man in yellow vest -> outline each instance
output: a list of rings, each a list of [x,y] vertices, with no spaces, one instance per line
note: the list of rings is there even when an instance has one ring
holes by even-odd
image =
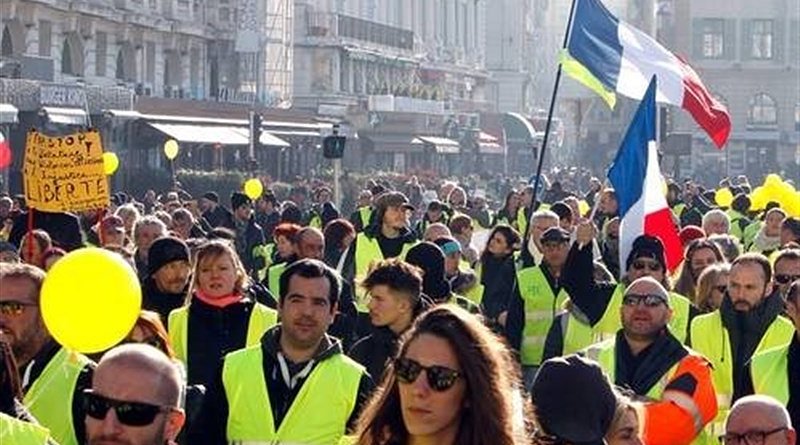
[[[205,399],[196,430],[190,434],[188,443],[199,443],[213,445],[229,443],[292,443],[314,445],[337,444],[359,413],[359,407],[372,388],[372,382],[363,367],[344,355],[339,341],[325,333],[335,317],[341,286],[338,274],[319,260],[303,259],[291,264],[283,274],[279,304],[280,324],[266,333],[259,344],[227,355],[218,378],[213,382]]]
[[[712,374],[720,412],[708,431],[713,437],[722,434],[723,422],[732,402],[750,392],[750,379],[745,366],[754,354],[773,348],[784,346],[791,341],[795,330],[791,323],[781,315],[784,307],[783,300],[777,292],[773,292],[772,269],[767,258],[757,253],[749,253],[738,257],[731,265],[728,287],[720,308],[716,311],[699,316],[692,321],[690,332],[692,348],[709,359],[714,367]]]
[[[519,354],[526,389],[530,389],[539,366],[543,360],[543,353],[546,336],[555,317],[560,311],[568,296],[559,281],[569,250],[570,240],[570,233],[558,226],[554,226],[544,231],[539,241],[542,248],[543,256],[541,264],[523,268],[517,272],[517,282],[509,306],[505,329],[510,344]]]
[[[46,274],[37,267],[26,264],[0,263],[0,331],[10,344],[20,371],[24,396],[23,403],[40,423],[50,431],[54,439],[63,445],[76,445],[84,443],[85,433],[82,391],[90,387],[94,363],[83,355],[76,353],[69,353],[55,341],[45,327],[39,306],[39,293]]]
[[[706,359],[685,347],[667,328],[672,313],[668,291],[653,277],[643,277],[634,281],[626,288],[620,313],[622,327],[613,338],[589,347],[585,352],[588,357],[598,361],[617,386],[629,388],[638,396],[645,400],[641,420],[643,441],[649,445],[689,445],[703,432],[703,427],[714,419],[717,413],[717,403],[711,376],[711,366]]]
[[[797,441],[796,423],[794,427],[785,408],[777,401],[770,397],[761,395],[754,395],[744,397],[736,402],[732,408],[725,425],[725,434],[721,436],[720,441],[723,445],[757,444],[772,445],[795,445]]]
[[[105,354],[97,367],[91,389],[84,393],[85,419],[88,445],[113,443],[143,445],[154,445],[173,444],[185,422],[186,416],[181,406],[184,384],[179,367],[158,349],[142,344],[128,344],[113,348]]]
[[[776,289],[785,300],[787,297],[790,285],[797,280],[800,280],[800,248],[784,248],[778,252],[773,264],[774,272],[774,281]]]
[[[371,217],[373,212],[372,205],[373,195],[370,190],[364,189],[359,193],[358,200],[356,205],[357,209],[352,213],[349,220],[353,225],[356,231],[357,232],[361,232],[369,226]]]
[[[793,320],[795,328],[795,335],[791,342],[784,347],[774,348],[760,353],[754,356],[750,364],[750,370],[754,393],[768,395],[774,398],[782,405],[786,407],[792,418],[792,425],[800,425],[800,279],[793,283],[786,297],[786,313]]]

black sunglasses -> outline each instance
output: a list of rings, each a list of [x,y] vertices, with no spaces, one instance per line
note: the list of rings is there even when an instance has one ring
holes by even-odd
[[[428,385],[436,392],[440,392],[445,391],[453,386],[461,376],[461,372],[442,366],[424,366],[414,360],[406,358],[399,358],[394,361],[394,372],[399,381],[406,384],[412,384],[419,376],[424,369],[426,376]]]
[[[26,307],[36,307],[37,304],[18,301],[10,300],[8,301],[0,301],[0,311],[3,315],[16,316],[20,315],[24,311]]]
[[[656,307],[662,304],[665,304],[665,300],[662,296],[653,294],[628,294],[623,297],[622,305],[629,306],[636,306],[642,302],[646,307],[651,308]]]
[[[647,268],[652,272],[660,271],[662,268],[660,264],[655,262],[634,261],[632,264],[632,267],[637,270],[643,270]]]
[[[161,406],[139,402],[122,401],[105,397],[93,392],[90,390],[85,390],[83,395],[84,407],[86,414],[91,417],[98,420],[103,420],[106,416],[109,410],[113,408],[120,423],[125,425],[134,427],[150,425],[159,413],[174,411],[174,407]]]
[[[788,284],[796,280],[800,279],[800,275],[780,274],[776,274],[774,277],[775,281],[781,285]]]
[[[787,430],[787,427],[779,427],[771,430],[763,431],[750,431],[742,434],[732,433],[728,433],[720,437],[720,442],[725,445],[739,445],[743,444],[752,445],[763,445],[765,442],[767,437],[776,433]]]

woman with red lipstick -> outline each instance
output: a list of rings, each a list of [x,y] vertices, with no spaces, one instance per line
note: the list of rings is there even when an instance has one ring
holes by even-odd
[[[223,358],[227,353],[258,343],[263,333],[277,323],[277,312],[249,298],[245,290],[248,278],[244,268],[233,247],[225,241],[210,241],[199,248],[195,263],[189,304],[170,313],[168,322],[170,338],[177,358],[186,365],[188,384],[207,384],[211,381]]]
[[[508,349],[477,317],[454,305],[440,305],[422,314],[404,336],[397,357],[385,374],[381,386],[375,393],[362,414],[357,425],[355,442],[359,445],[482,445],[486,444],[507,445],[528,443],[529,429],[525,422],[529,408],[520,391],[521,385],[519,376]]]

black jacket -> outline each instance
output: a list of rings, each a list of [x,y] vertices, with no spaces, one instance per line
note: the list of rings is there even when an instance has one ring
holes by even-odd
[[[507,310],[511,301],[516,283],[516,268],[513,254],[502,258],[487,257],[481,264],[481,282],[484,286],[484,292],[481,304],[481,309],[488,321],[494,320],[503,312]]]
[[[376,382],[381,382],[384,371],[390,360],[392,360],[396,354],[399,338],[392,330],[386,327],[374,329],[371,334],[361,339],[353,345],[348,354],[353,359],[364,366]]]
[[[281,333],[281,326],[276,326],[265,334],[261,341],[263,356],[263,376],[265,377],[267,390],[276,430],[278,429],[306,380],[300,379],[294,389],[289,389],[283,379],[278,365],[277,354],[280,350],[279,340]],[[226,431],[229,413],[228,402],[222,380],[222,367],[220,364],[216,377],[212,382],[206,395],[198,422],[189,435],[188,443],[192,444],[223,445],[227,444]],[[369,375],[365,372],[362,376],[358,390],[358,400],[348,423],[348,430],[352,427],[363,405],[369,396],[374,386]],[[314,358],[315,366],[320,362],[337,354],[343,354],[341,344],[334,338],[325,335]],[[305,363],[290,363],[290,373],[294,374],[304,367]]]
[[[236,250],[247,272],[251,274],[258,270],[262,269],[265,265],[263,257],[254,255],[253,250],[258,246],[265,244],[265,239],[261,228],[256,222],[253,216],[246,222],[236,221]]]
[[[617,284],[612,282],[595,282],[593,272],[594,268],[593,259],[592,244],[588,244],[581,249],[578,248],[578,243],[573,243],[561,275],[561,283],[570,296],[571,300],[589,320],[593,327],[603,316],[616,288]]]
[[[55,247],[59,247],[67,251],[71,251],[80,248],[84,246],[84,239],[80,224],[78,217],[71,213],[53,213],[40,211],[31,209],[27,211],[33,211],[33,228],[45,230],[50,236]],[[23,237],[28,232],[28,212],[22,212],[13,219],[13,224],[8,241],[17,246],[19,246]]]
[[[168,326],[168,318],[171,311],[180,307],[184,304],[188,288],[188,284],[181,293],[175,294],[161,292],[152,276],[144,280],[142,284],[142,308],[153,311],[158,313],[164,326]]]
[[[210,228],[223,227],[227,228],[231,230],[235,230],[235,225],[233,216],[231,211],[221,205],[217,205],[214,209],[203,212],[202,217]]]

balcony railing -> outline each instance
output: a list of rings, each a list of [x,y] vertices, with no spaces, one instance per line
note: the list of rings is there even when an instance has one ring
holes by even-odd
[[[414,50],[414,35],[413,31],[387,25],[376,22],[340,14],[308,12],[306,18],[306,37],[337,37],[351,39],[383,46],[406,50]]]

